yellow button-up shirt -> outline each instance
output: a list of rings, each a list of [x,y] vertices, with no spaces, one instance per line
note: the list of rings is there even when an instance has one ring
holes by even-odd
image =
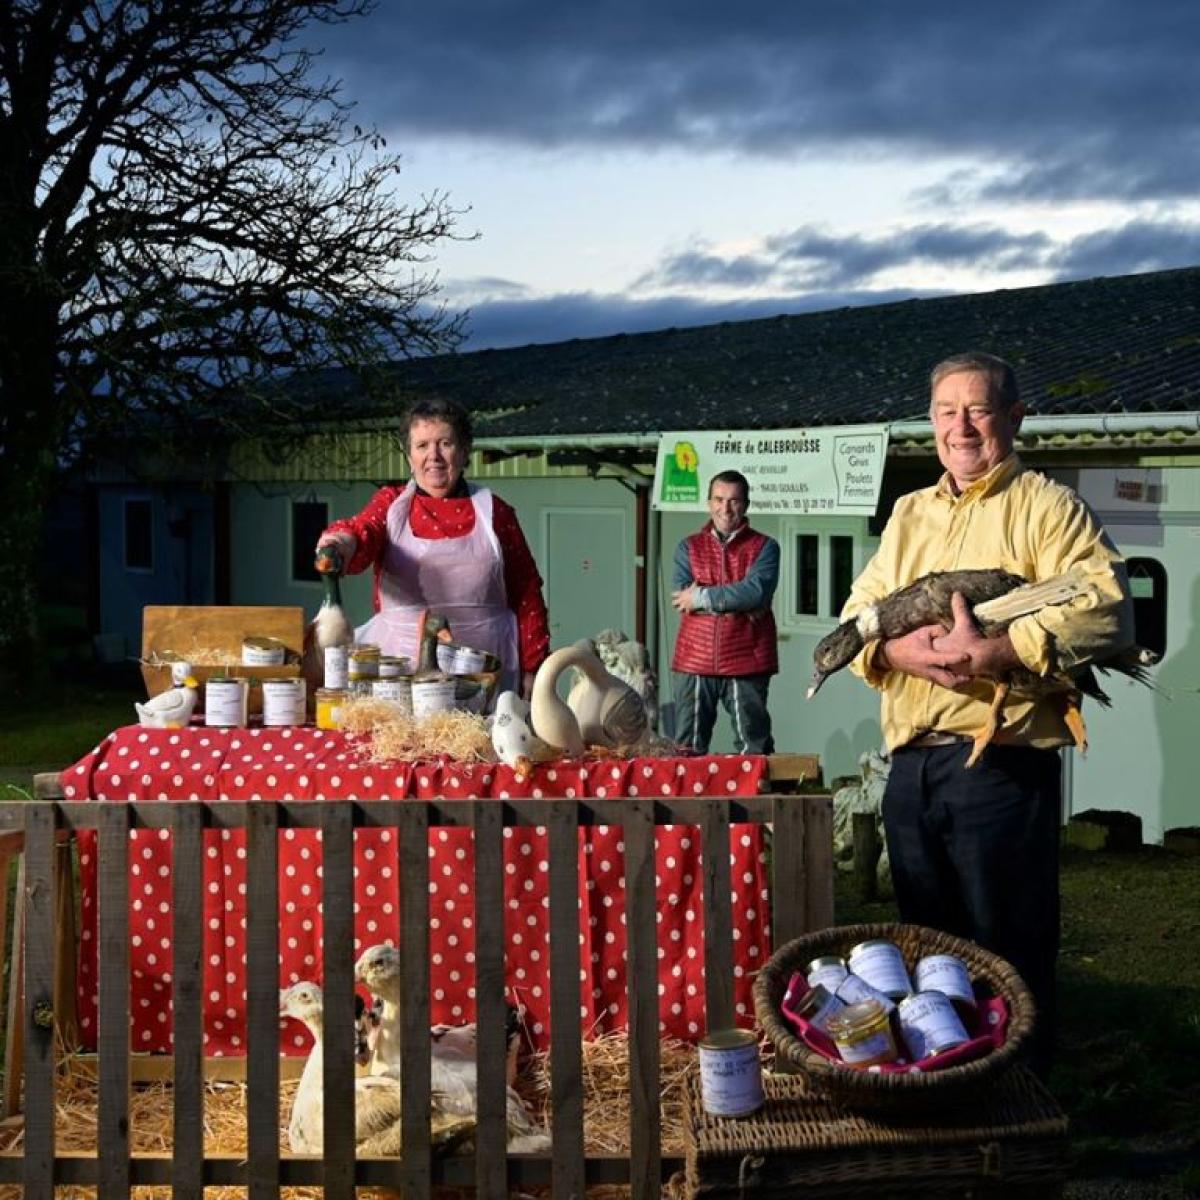
[[[931,571],[1001,568],[1035,582],[1083,565],[1095,587],[1066,604],[1047,608],[1014,621],[1007,629],[1016,653],[1028,668],[1040,675],[1075,667],[1128,647],[1133,641],[1133,613],[1124,561],[1086,504],[1070,489],[1023,467],[1015,453],[956,496],[947,473],[935,486],[911,493],[898,500],[876,553],[854,584],[842,614],[843,620]],[[873,663],[877,643],[870,643],[850,666],[882,694],[882,727],[888,747],[893,750],[928,732],[973,735],[983,726],[995,690],[988,680],[975,680],[955,691],[897,670],[881,670]],[[994,742],[1049,748],[1071,743],[1060,697],[1032,700],[1010,693],[1002,709],[1003,725]]]

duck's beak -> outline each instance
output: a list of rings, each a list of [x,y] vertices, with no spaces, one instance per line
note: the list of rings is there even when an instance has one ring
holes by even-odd
[[[814,671],[812,681],[806,693],[806,699],[813,698],[822,685],[828,674],[829,673],[818,669]]]
[[[523,782],[529,777],[532,771],[532,761],[528,756],[522,755],[517,757],[514,767],[514,776],[518,781]]]

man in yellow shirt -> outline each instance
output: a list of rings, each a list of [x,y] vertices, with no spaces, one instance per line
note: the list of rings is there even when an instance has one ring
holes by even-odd
[[[882,694],[882,726],[893,761],[882,808],[900,919],[968,937],[1013,963],[1031,988],[1040,1013],[1032,1051],[1035,1067],[1047,1069],[1053,1044],[1055,966],[1059,937],[1058,833],[1061,821],[1061,769],[1057,749],[1072,742],[1059,701],[1010,697],[1003,710],[1004,724],[975,767],[965,769],[972,734],[984,725],[993,692],[990,680],[1019,665],[1040,674],[1080,666],[1133,644],[1133,614],[1123,560],[1089,509],[1073,491],[1023,467],[1013,448],[1024,412],[1011,366],[995,356],[970,351],[938,363],[931,375],[931,418],[943,476],[935,486],[901,497],[883,533],[878,551],[854,584],[843,619],[931,571],[997,567],[1034,581],[1080,567],[1088,572],[1089,590],[1069,603],[1020,618],[1000,637],[982,638],[964,601],[956,596],[954,627],[926,626],[900,638],[869,643],[852,667]]]

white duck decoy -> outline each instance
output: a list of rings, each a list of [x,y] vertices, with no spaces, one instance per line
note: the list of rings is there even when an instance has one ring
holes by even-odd
[[[178,678],[173,667],[172,680],[177,686],[160,693],[144,703],[135,703],[140,725],[149,728],[179,728],[187,726],[198,701],[199,681],[189,673]]]
[[[308,1028],[315,1042],[303,1069],[294,1099],[288,1127],[289,1145],[294,1153],[323,1154],[323,992],[317,984],[305,980],[280,991],[280,1016],[298,1019]],[[401,1087],[398,1078],[382,1075],[369,1075],[355,1079],[355,1129],[356,1153],[363,1157],[400,1154],[401,1149]],[[434,1144],[440,1149],[447,1149],[474,1130],[475,1121],[436,1110],[431,1112],[431,1128]]]
[[[589,745],[609,750],[636,745],[648,731],[647,713],[639,696],[631,687],[608,672],[587,641],[557,650],[543,662],[534,680],[531,703],[531,717],[534,734],[569,758],[579,758]],[[575,667],[582,675],[572,687],[565,703],[558,695],[557,684],[560,674],[569,667]]]
[[[355,977],[383,1001],[379,1039],[369,1069],[372,1074],[399,1079],[402,1069],[400,1057],[400,1011],[401,987],[399,953],[394,946],[380,944],[365,950],[355,965]],[[431,1089],[438,1108],[446,1112],[474,1117],[477,1113],[477,1070],[473,1036],[465,1033],[451,1037],[444,1027],[437,1027],[443,1031],[437,1037],[431,1036]],[[506,1121],[508,1150],[529,1154],[547,1149],[551,1144],[549,1135],[538,1129],[514,1089],[506,1086]]]
[[[530,705],[515,692],[505,691],[498,696],[491,726],[492,745],[500,761],[511,767],[519,780],[527,779],[534,763],[549,761],[559,756],[558,750],[535,735],[530,726]]]

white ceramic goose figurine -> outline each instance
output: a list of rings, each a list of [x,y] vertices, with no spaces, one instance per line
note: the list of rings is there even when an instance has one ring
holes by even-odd
[[[301,1020],[313,1035],[314,1046],[304,1066],[295,1096],[288,1128],[289,1144],[294,1153],[323,1154],[323,992],[316,983],[304,981],[280,992],[280,1016]],[[355,1078],[355,1129],[356,1153],[362,1157],[399,1154],[401,1150],[401,1086],[398,1078],[382,1075]],[[443,1149],[472,1131],[476,1122],[435,1110],[430,1114],[434,1144]]]
[[[173,672],[173,681],[178,685],[160,693],[143,704],[134,702],[140,725],[149,728],[179,728],[187,726],[197,703],[199,683],[195,677],[189,674],[180,679],[175,679]]]
[[[535,677],[531,703],[531,716],[534,733],[569,758],[581,757],[586,746],[593,745],[611,749],[636,744],[647,731],[647,715],[640,698],[629,685],[610,674],[586,641],[556,651],[545,660]],[[559,697],[556,687],[559,674],[568,667],[576,667],[583,677],[573,686],[566,703]]]
[[[520,781],[528,777],[534,763],[549,761],[559,756],[557,749],[536,736],[530,726],[530,705],[515,692],[505,691],[498,696],[491,726],[491,740],[499,760],[512,768]]]
[[[399,1028],[401,987],[399,953],[394,946],[376,945],[363,952],[355,966],[355,977],[383,1001],[380,1032],[370,1070],[373,1074],[398,1079],[401,1073]],[[438,1107],[445,1112],[474,1117],[477,1112],[477,1071],[472,1039],[464,1034],[451,1039],[445,1031],[433,1038],[431,1030],[431,1089]],[[514,1152],[530,1153],[548,1149],[551,1138],[534,1124],[517,1093],[509,1085],[506,1089],[507,1147]]]

